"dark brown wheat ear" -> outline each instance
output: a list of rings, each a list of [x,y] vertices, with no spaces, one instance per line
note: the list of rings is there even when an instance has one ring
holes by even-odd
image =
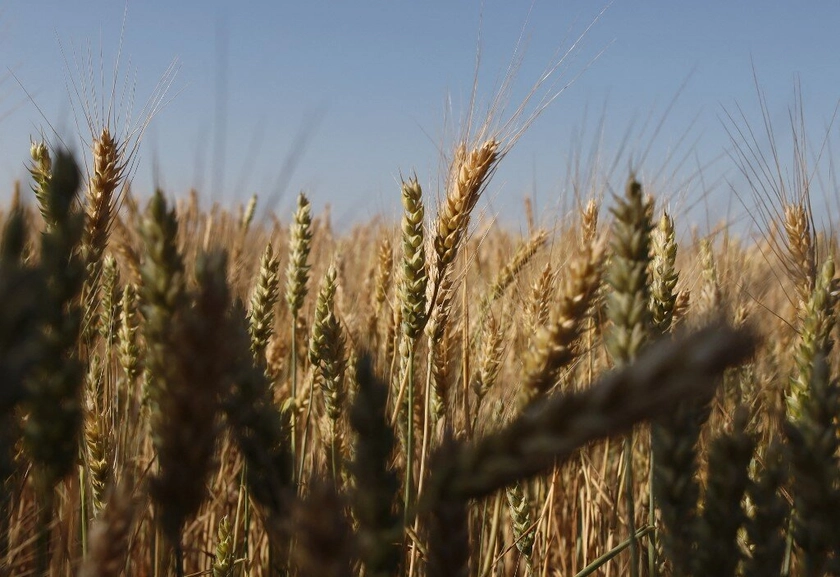
[[[131,533],[140,500],[132,491],[131,482],[124,479],[120,485],[112,488],[110,496],[100,515],[92,525],[89,537],[89,550],[80,570],[79,577],[117,577],[121,575],[128,561]]]
[[[747,330],[715,325],[685,336],[673,342],[663,342],[648,348],[630,365],[608,374],[587,390],[548,398],[533,405],[504,429],[471,443],[463,443],[433,471],[426,505],[432,505],[438,499],[483,497],[515,481],[528,478],[569,457],[573,452],[590,441],[625,432],[638,422],[655,417],[669,410],[680,399],[706,394],[716,386],[717,378],[726,368],[744,361],[751,355],[756,345],[756,337]]]

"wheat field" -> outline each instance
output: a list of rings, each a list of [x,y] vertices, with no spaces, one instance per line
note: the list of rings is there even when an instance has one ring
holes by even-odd
[[[556,223],[530,223],[523,235],[478,217],[481,198],[511,144],[500,137],[465,138],[454,144],[442,190],[428,190],[413,176],[394,191],[404,206],[400,223],[380,219],[335,231],[327,214],[316,214],[302,192],[293,213],[254,219],[259,198],[235,209],[202,206],[197,193],[175,200],[159,190],[147,200],[131,191],[126,178],[132,151],[108,126],[101,126],[86,161],[39,141],[30,150],[31,182],[2,210],[0,352],[0,572],[5,575],[156,576],[366,576],[747,576],[840,574],[839,362],[833,347],[838,289],[833,258],[837,237],[815,227],[807,188],[767,201],[767,226],[760,236],[741,238],[728,231],[678,242],[683,224],[632,174],[607,197],[581,195],[577,209]]]

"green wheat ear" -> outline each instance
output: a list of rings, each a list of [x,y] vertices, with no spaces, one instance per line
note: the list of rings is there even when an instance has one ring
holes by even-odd
[[[801,417],[803,404],[810,388],[814,364],[819,356],[829,357],[833,349],[832,331],[836,323],[837,288],[839,283],[835,278],[835,267],[833,258],[829,257],[824,263],[817,278],[815,286],[808,300],[803,303],[802,318],[802,327],[800,341],[795,350],[794,355],[796,366],[796,374],[790,379],[790,389],[786,399],[788,419],[795,422]]]
[[[639,352],[648,336],[650,317],[648,310],[650,284],[648,278],[650,258],[650,246],[652,201],[643,198],[641,185],[631,177],[627,185],[625,198],[618,198],[612,211],[615,218],[612,229],[610,264],[607,273],[607,281],[612,290],[607,294],[607,313],[612,325],[606,340],[607,351],[618,366],[632,361]]]
[[[311,248],[312,236],[312,225],[310,203],[304,193],[298,195],[297,208],[293,217],[293,223],[290,229],[289,249],[290,251],[285,292],[285,298],[292,316],[294,320],[299,313],[306,297],[310,266],[308,260]]]
[[[677,245],[675,237],[674,220],[664,211],[652,236],[651,289],[651,318],[653,327],[658,334],[666,334],[671,328],[673,323],[674,311],[676,303],[676,288],[679,278],[679,274],[675,269],[677,253]]]
[[[734,575],[742,555],[738,538],[739,531],[746,520],[741,505],[749,480],[748,466],[753,455],[756,440],[745,431],[749,415],[746,409],[741,406],[735,415],[732,431],[721,435],[712,442],[709,450],[707,479],[702,513],[698,515],[695,531],[696,545],[691,564],[694,575]]]
[[[274,308],[279,298],[279,259],[274,255],[272,246],[270,242],[266,247],[260,260],[260,268],[258,278],[251,297],[251,308],[249,314],[249,328],[251,339],[251,349],[256,359],[264,358],[269,342],[274,331]]]
[[[51,555],[51,527],[54,511],[54,489],[71,471],[77,462],[83,418],[82,392],[84,377],[84,366],[79,357],[79,341],[82,329],[82,309],[79,302],[85,278],[85,266],[79,252],[85,218],[75,207],[80,178],[78,167],[70,153],[59,152],[52,162],[44,145],[33,147],[33,174],[36,184],[35,192],[47,227],[41,238],[40,266],[45,276],[45,293],[41,307],[42,332],[41,343],[43,355],[34,374],[28,382],[28,402],[24,409],[29,415],[23,426],[25,444],[34,465],[39,511],[37,547],[35,572],[43,574],[48,570]]]
[[[787,401],[788,418],[784,429],[791,447],[791,465],[794,493],[793,537],[799,547],[804,574],[811,575],[822,574],[828,570],[831,553],[836,551],[836,536],[840,531],[840,472],[840,462],[836,454],[840,447],[835,420],[840,408],[840,387],[829,360],[833,347],[832,330],[836,322],[837,286],[833,260],[831,256],[825,261],[804,311],[800,341],[794,354],[798,372],[791,381],[791,388]]]
[[[649,310],[650,295],[649,291],[650,237],[652,229],[651,218],[653,208],[652,201],[643,198],[641,185],[632,176],[627,184],[625,198],[618,198],[612,211],[615,218],[612,228],[611,259],[608,269],[607,281],[612,290],[607,294],[607,315],[612,324],[604,343],[615,365],[622,366],[634,360],[649,337],[651,322]],[[631,573],[634,577],[638,575],[639,556],[635,524],[635,505],[633,459],[633,435],[631,431],[624,444],[624,469],[628,527],[630,533]]]
[[[81,395],[85,369],[79,358],[77,345],[81,329],[82,313],[78,300],[84,279],[84,264],[78,254],[78,246],[82,236],[83,215],[73,209],[80,182],[78,167],[70,154],[59,152],[51,163],[45,148],[38,148],[40,156],[33,155],[38,166],[45,171],[42,180],[36,179],[39,189],[36,193],[47,224],[47,232],[42,236],[41,265],[47,277],[47,294],[43,305],[44,339],[43,360],[30,384],[29,417],[24,427],[28,448],[42,478],[44,490],[50,490],[69,473],[76,463],[83,413]],[[47,177],[46,166],[52,169]]]

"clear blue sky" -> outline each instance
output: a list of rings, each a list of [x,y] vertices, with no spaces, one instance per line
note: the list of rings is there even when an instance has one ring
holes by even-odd
[[[334,220],[363,221],[376,214],[397,214],[399,175],[415,171],[434,193],[439,166],[439,145],[450,147],[458,125],[450,117],[464,114],[473,79],[476,46],[482,50],[478,98],[486,103],[509,62],[524,24],[528,46],[511,95],[515,105],[560,51],[567,49],[604,6],[597,2],[535,0],[529,16],[529,2],[471,1],[243,2],[134,0],[128,3],[120,77],[136,77],[135,116],[173,58],[180,68],[169,92],[172,101],[152,120],[144,138],[134,179],[139,194],[148,194],[156,182],[172,195],[181,195],[195,185],[206,200],[240,201],[257,191],[263,199],[278,197],[274,207],[286,218],[297,190],[307,190],[317,209],[331,202]],[[818,144],[840,98],[840,3],[824,0],[801,5],[792,1],[694,2],[614,0],[561,71],[560,85],[581,75],[535,123],[504,160],[483,206],[503,219],[521,214],[522,197],[535,191],[540,212],[556,208],[569,184],[569,159],[576,151],[586,162],[603,117],[604,158],[615,158],[625,134],[630,136],[610,183],[620,187],[631,162],[661,195],[672,194],[678,206],[709,205],[716,215],[728,209],[745,212],[731,197],[729,181],[741,188],[737,169],[726,153],[730,146],[724,114],[741,105],[754,127],[762,126],[752,69],[754,65],[781,143],[788,143],[788,112],[793,102],[795,78],[800,78],[810,138]],[[0,7],[0,52],[3,67],[16,74],[1,84],[0,180],[24,179],[29,139],[52,124],[67,141],[77,137],[65,79],[83,80],[72,58],[85,60],[90,46],[97,74],[101,52],[107,85],[116,56],[125,6],[121,1],[31,2],[12,0]],[[699,178],[689,179],[697,167],[711,163]],[[666,111],[665,123],[656,135],[653,130]],[[295,148],[301,153],[297,162],[288,162]]]

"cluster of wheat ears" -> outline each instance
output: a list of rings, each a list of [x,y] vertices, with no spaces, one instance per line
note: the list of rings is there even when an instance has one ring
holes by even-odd
[[[158,191],[142,209],[125,184],[127,149],[105,128],[94,140],[88,175],[84,177],[72,155],[38,142],[31,148],[32,203],[15,197],[3,214],[0,262],[0,572],[10,575],[417,576],[743,575],[748,576],[840,574],[840,495],[838,358],[832,347],[838,289],[832,257],[836,238],[816,232],[807,195],[780,203],[777,222],[759,239],[744,243],[726,234],[677,245],[674,221],[631,176],[624,191],[607,199],[612,217],[599,219],[601,203],[593,198],[551,232],[534,227],[521,239],[495,226],[475,235],[476,206],[506,149],[495,137],[458,143],[434,214],[416,177],[401,182],[403,216],[398,229],[378,220],[335,235],[327,216],[314,215],[303,193],[290,220],[254,221],[256,199],[236,212],[200,209],[196,195],[174,205]]]

